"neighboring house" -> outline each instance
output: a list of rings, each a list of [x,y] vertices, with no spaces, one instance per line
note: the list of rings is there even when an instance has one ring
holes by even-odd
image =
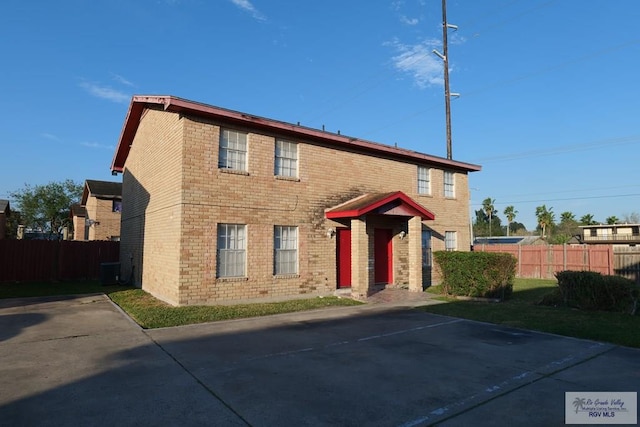
[[[10,213],[10,205],[9,201],[4,199],[0,199],[0,239],[5,239],[7,234],[8,220]]]
[[[493,236],[491,237],[476,237],[474,240],[474,245],[497,245],[506,244],[529,245],[543,245],[547,244],[546,241],[539,236]]]
[[[355,298],[366,298],[376,285],[386,284],[420,292],[431,279],[430,250],[466,250],[470,249],[468,173],[481,170],[479,166],[234,111],[169,96],[133,96],[111,167],[113,173],[123,173],[121,251],[122,277],[132,276],[134,283],[159,298],[174,305],[211,304],[249,300],[267,300],[333,294],[337,288],[349,289]]]
[[[580,226],[582,233],[582,242],[586,244],[609,244],[627,246],[634,246],[640,243],[640,224],[601,224],[595,225]]]
[[[87,216],[86,207],[78,203],[71,205],[70,210],[70,214],[72,219],[73,231],[73,240],[88,240],[88,225],[86,221]]]
[[[71,213],[74,230],[74,240],[120,240],[120,220],[122,205],[122,183],[91,180],[86,180],[80,204],[71,205]]]

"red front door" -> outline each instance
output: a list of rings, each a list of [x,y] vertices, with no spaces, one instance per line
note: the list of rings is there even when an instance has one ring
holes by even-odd
[[[351,287],[351,279],[352,281],[351,272],[351,229],[337,229],[337,284],[338,288]]]
[[[392,230],[388,229],[374,229],[374,279],[376,284],[385,284],[392,283],[392,273],[393,269],[392,262]]]

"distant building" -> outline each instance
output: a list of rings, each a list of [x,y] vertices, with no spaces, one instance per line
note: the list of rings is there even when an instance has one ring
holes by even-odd
[[[6,238],[7,229],[8,225],[8,218],[10,215],[10,205],[8,200],[0,199],[0,239]]]
[[[581,239],[584,244],[609,244],[625,246],[635,246],[640,243],[640,224],[601,224],[595,225],[580,226],[582,233]]]
[[[532,245],[547,244],[540,236],[492,236],[490,237],[476,237],[474,240],[474,245],[500,245],[504,244],[523,245]]]
[[[117,182],[86,180],[80,204],[71,205],[71,213],[74,229],[74,240],[120,240],[120,215],[122,207],[122,184]]]

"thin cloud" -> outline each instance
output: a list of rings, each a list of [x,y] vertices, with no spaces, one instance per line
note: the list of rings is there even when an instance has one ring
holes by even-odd
[[[428,39],[421,43],[410,45],[404,44],[396,40],[385,44],[392,47],[398,54],[391,58],[395,68],[403,73],[411,75],[416,85],[422,89],[434,85],[443,85],[444,81],[443,76],[443,65],[442,61],[433,55],[432,50],[440,47],[440,40]]]
[[[135,85],[133,83],[122,76],[118,74],[112,73],[112,78],[119,83],[127,86],[134,87]]]
[[[121,103],[127,103],[131,97],[129,95],[117,90],[111,88],[90,83],[86,82],[82,82],[79,86],[84,89],[93,96],[104,99],[114,102]]]
[[[106,145],[93,142],[83,142],[79,145],[81,145],[85,147],[99,149],[105,149],[112,150],[115,148],[114,147],[110,145]]]
[[[41,136],[44,138],[54,141],[60,141],[60,138],[59,138],[55,135],[48,133],[44,132],[46,133],[41,133]]]
[[[252,17],[258,20],[262,21],[266,20],[266,17],[256,9],[254,5],[248,0],[230,0],[234,5],[245,11],[251,13]]]
[[[420,21],[416,18],[408,18],[407,16],[401,15],[400,17],[400,21],[404,24],[411,26],[414,26],[418,24],[419,22]]]
[[[403,5],[404,5],[404,1],[402,0],[396,0],[391,2],[391,8],[396,11],[400,10]]]

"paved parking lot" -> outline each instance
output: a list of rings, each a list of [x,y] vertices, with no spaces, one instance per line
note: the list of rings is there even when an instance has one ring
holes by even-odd
[[[104,296],[0,300],[0,421],[7,425],[211,425],[279,426],[284,425],[398,426],[431,425],[564,425],[564,393],[568,391],[640,391],[640,350],[532,332],[423,313],[406,308],[381,305],[327,310],[147,331],[142,331]]]

